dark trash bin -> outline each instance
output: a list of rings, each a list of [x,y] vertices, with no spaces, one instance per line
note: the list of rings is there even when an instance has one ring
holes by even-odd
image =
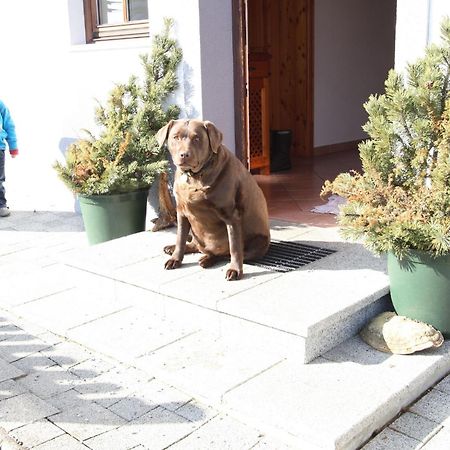
[[[270,130],[270,166],[271,172],[286,170],[291,169],[290,151],[292,140],[292,134],[291,130]]]

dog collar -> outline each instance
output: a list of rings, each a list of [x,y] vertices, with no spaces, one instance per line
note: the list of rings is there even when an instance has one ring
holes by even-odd
[[[184,182],[188,182],[189,178],[197,178],[201,176],[204,171],[212,165],[214,158],[214,154],[211,153],[208,159],[202,167],[198,172],[194,172],[190,169],[182,172],[181,177]]]

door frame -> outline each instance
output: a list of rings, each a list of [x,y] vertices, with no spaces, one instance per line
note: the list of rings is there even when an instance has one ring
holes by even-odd
[[[232,22],[233,44],[234,105],[235,109],[235,155],[249,168],[249,130],[248,107],[248,46],[247,29],[248,25],[247,12],[247,0],[232,0]],[[307,80],[307,93],[306,104],[307,118],[305,140],[305,153],[298,156],[305,157],[312,157],[314,153],[314,35],[314,0],[306,0],[307,20]]]

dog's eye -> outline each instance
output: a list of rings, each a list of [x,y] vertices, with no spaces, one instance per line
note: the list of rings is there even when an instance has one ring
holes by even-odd
[[[200,140],[199,136],[194,136],[193,139],[194,142],[199,142]]]
[[[178,135],[174,135],[173,138],[173,139],[178,141],[179,139],[180,141],[180,137]]]

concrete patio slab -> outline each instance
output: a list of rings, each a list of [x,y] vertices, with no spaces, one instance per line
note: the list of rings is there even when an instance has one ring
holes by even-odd
[[[35,323],[59,334],[63,334],[70,329],[129,307],[132,303],[133,292],[137,289],[109,279],[86,273],[83,276],[83,282],[77,287],[60,292],[33,301],[17,307],[16,311],[21,315],[34,318]]]
[[[220,402],[223,395],[229,390],[256,376],[281,361],[283,357],[252,345],[250,340],[243,339],[243,334],[239,340],[234,337],[229,338],[225,335],[218,336],[206,331],[200,331],[196,333],[140,358],[135,361],[135,365],[166,380],[185,391],[193,393],[197,397],[215,403]]]
[[[139,307],[131,307],[113,313],[72,329],[68,335],[78,342],[90,346],[103,353],[118,360],[130,362],[143,355],[187,336],[199,330],[196,325],[187,321],[183,322],[175,317],[170,317],[157,309],[151,313],[147,310]],[[151,294],[151,303],[157,294]]]
[[[399,355],[382,356],[355,337],[333,349],[334,354],[354,355],[333,360],[333,354],[326,354],[306,366],[288,359],[226,394],[223,401],[236,414],[251,418],[260,424],[265,421],[266,426],[285,431],[299,445],[305,440],[324,448],[352,449],[369,439],[374,429],[380,428],[413,400],[447,373],[450,363],[450,347],[448,343],[436,352],[424,352],[411,358]],[[354,352],[355,345],[361,348],[359,352]],[[372,353],[377,353],[374,360],[370,357]]]

